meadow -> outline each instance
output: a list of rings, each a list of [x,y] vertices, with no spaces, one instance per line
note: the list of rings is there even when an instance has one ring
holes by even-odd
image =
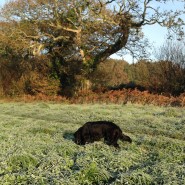
[[[73,104],[64,104],[46,103],[42,102],[38,103],[8,103],[0,102],[0,184],[5,185],[23,184],[28,185],[76,185],[80,184],[85,185],[97,184],[118,185],[171,185],[181,185],[185,184],[185,109],[181,108],[167,107],[159,107],[151,105],[123,104],[125,105],[105,104]],[[121,127],[124,133],[130,136],[134,140],[132,144],[119,141],[120,149],[116,149],[105,144],[101,141],[83,146],[76,145],[73,141],[73,133],[87,121],[96,121],[99,120],[107,120],[112,121]]]

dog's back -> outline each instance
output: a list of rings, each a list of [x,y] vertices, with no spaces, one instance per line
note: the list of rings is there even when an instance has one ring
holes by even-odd
[[[96,121],[92,122],[88,122],[83,125],[83,127],[95,128],[96,126],[96,128],[105,129],[117,129],[121,130],[119,126],[118,126],[112,122],[108,121]]]

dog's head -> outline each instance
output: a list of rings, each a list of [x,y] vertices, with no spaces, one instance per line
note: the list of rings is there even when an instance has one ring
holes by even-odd
[[[125,138],[125,142],[126,140],[127,142],[132,143],[132,139],[128,136],[126,136]]]
[[[132,143],[132,139],[128,136],[123,134],[122,135],[120,139],[123,141],[126,141],[130,143]]]
[[[81,144],[81,130],[80,129],[78,130],[74,133],[74,142],[79,145]]]

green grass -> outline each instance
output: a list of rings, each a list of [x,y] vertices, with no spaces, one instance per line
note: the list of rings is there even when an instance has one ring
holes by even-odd
[[[40,185],[72,185],[85,184],[83,185],[95,184],[99,185],[104,184],[121,185],[125,184],[130,185],[147,185],[177,184],[181,185],[185,184],[185,109],[180,108],[133,105],[129,104],[125,105],[69,105],[46,103],[34,103],[30,104],[18,103],[0,103],[0,184],[5,185],[21,184]],[[92,144],[85,145],[85,147],[76,145],[73,141],[73,133],[87,121],[95,121],[98,120],[106,120],[113,121],[121,127],[124,133],[130,136],[133,140],[132,144],[119,141],[120,149],[116,149],[107,145],[100,141]]]

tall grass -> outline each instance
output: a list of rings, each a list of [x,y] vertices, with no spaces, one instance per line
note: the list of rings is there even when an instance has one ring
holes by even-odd
[[[27,104],[21,103],[0,103],[0,184],[4,185],[23,184],[51,185],[98,184],[112,184],[116,185],[127,184],[132,185],[157,184],[185,184],[185,110],[181,108],[146,106],[129,104],[123,105],[70,105],[46,103],[31,103]],[[116,149],[107,145],[102,142],[97,142],[83,146],[76,145],[73,141],[73,133],[86,122],[90,121],[105,120],[113,121],[121,127],[124,133],[130,136],[133,140],[132,144],[119,142],[121,149]]]

